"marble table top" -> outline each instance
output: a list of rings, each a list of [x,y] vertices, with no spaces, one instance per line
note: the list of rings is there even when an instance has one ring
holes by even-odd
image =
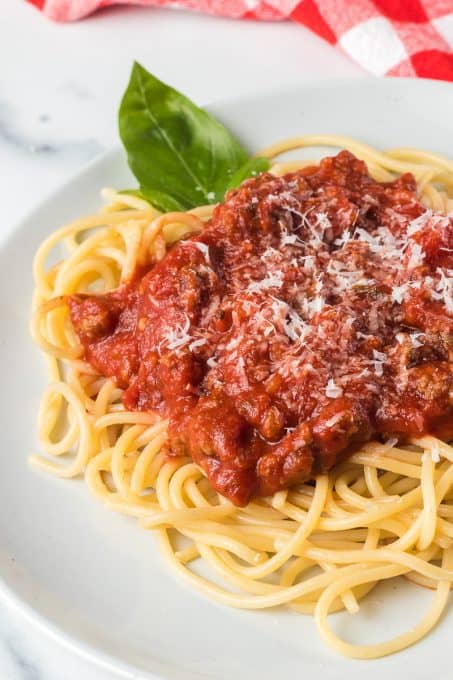
[[[116,112],[133,60],[139,60],[150,70],[201,104],[221,98],[292,85],[308,80],[364,76],[362,70],[341,53],[299,26],[287,23],[277,24],[223,20],[179,11],[124,8],[104,10],[88,20],[70,25],[53,25],[23,0],[2,0],[0,12],[0,163],[1,173],[0,192],[3,220],[0,226],[0,242],[37,203],[88,161],[117,142]],[[19,612],[0,602],[0,678],[7,680],[110,680],[120,676],[103,670],[65,649],[33,627]]]

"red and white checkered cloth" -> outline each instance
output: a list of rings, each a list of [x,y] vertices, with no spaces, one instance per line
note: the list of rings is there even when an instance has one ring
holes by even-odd
[[[40,9],[49,17],[57,21],[71,21],[83,18],[100,8],[121,3],[156,6],[174,6],[236,18],[271,20],[282,20],[289,19],[302,24],[333,45],[337,45],[368,71],[376,75],[415,76],[453,81],[453,0],[177,0],[82,0],[27,0]]]

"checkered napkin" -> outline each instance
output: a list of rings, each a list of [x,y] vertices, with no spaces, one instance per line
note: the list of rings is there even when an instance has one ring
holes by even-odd
[[[51,18],[58,21],[70,21],[82,18],[100,8],[121,3],[155,6],[175,6],[234,18],[268,20],[291,20],[304,25],[331,44],[341,48],[365,69],[376,75],[415,76],[453,81],[453,0],[180,0],[176,2],[172,0],[28,0]]]

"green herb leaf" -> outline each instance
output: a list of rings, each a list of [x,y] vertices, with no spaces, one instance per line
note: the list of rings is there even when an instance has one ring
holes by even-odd
[[[266,171],[270,169],[270,163],[268,159],[264,157],[257,157],[250,159],[235,172],[229,183],[228,188],[229,189],[237,188],[244,180],[250,177]]]
[[[142,193],[139,189],[124,189],[122,190],[117,190],[119,191],[116,193],[122,194],[126,194],[134,196],[142,199],[146,199]]]
[[[140,185],[141,192],[159,208],[164,210],[173,209],[185,210],[205,203],[215,203],[223,200],[224,194],[234,175],[247,161],[248,154],[239,143],[219,121],[177,91],[161,82],[135,62],[129,84],[120,105],[119,120],[120,135],[127,152],[129,165]]]
[[[178,211],[184,210],[184,207],[176,200],[165,194],[144,187],[140,189],[125,189],[118,192],[118,193],[131,195],[146,201],[159,210],[163,212]]]
[[[186,210],[186,206],[176,199],[165,193],[142,186],[140,192],[143,198],[154,206],[158,210],[162,212],[181,211]]]

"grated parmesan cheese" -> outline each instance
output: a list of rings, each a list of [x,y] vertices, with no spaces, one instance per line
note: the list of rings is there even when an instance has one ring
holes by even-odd
[[[304,338],[308,330],[308,326],[303,320],[297,313],[293,308],[289,308],[287,313],[287,317],[283,322],[284,331],[289,338],[294,341],[302,341]]]
[[[170,328],[165,331],[163,341],[167,344],[167,349],[172,350],[179,349],[190,342],[192,338],[188,332],[190,328],[190,320],[187,314],[185,314],[185,320],[184,327],[182,324],[178,324],[175,328]]]
[[[340,411],[327,421],[325,422],[325,426],[330,428],[337,424],[339,422],[340,422],[346,412],[344,411]]]
[[[341,387],[337,386],[333,378],[330,378],[325,389],[326,396],[330,398],[336,398],[341,397],[343,393],[343,389]]]
[[[409,286],[408,282],[399,286],[394,286],[391,293],[391,297],[392,301],[398,304],[402,303],[407,293]]]
[[[206,244],[201,242],[193,241],[193,244],[204,256],[207,264],[210,265],[210,259],[209,246]]]
[[[294,233],[290,234],[286,228],[282,229],[282,234],[280,240],[280,247],[284,247],[288,245],[294,246],[299,248],[303,248],[304,244],[302,240]]]
[[[387,357],[386,354],[373,349],[373,359],[372,363],[376,374],[379,378],[383,376],[383,369],[384,363]]]
[[[249,284],[247,290],[250,292],[258,292],[269,289],[274,288],[281,288],[283,284],[283,273],[281,270],[277,270],[272,273],[268,273],[266,277],[259,281],[255,281]]]
[[[413,243],[411,246],[411,251],[410,258],[408,262],[408,269],[410,270],[415,268],[419,266],[423,263],[424,257],[424,253],[421,245],[417,243]]]
[[[346,244],[352,240],[352,235],[348,228],[342,231],[342,236],[334,240],[334,245],[336,245],[340,247],[344,247]]]
[[[414,332],[409,334],[409,338],[411,343],[414,348],[417,348],[423,346],[423,342],[420,342],[417,338],[425,334],[421,333]]]
[[[197,340],[195,340],[189,344],[188,348],[191,353],[193,350],[206,344],[206,342],[207,342],[205,338],[201,338]]]
[[[443,303],[449,313],[453,313],[453,270],[446,269],[447,274],[439,266],[436,271],[439,275],[439,279],[431,293],[431,297],[435,300]]]
[[[267,247],[263,252],[260,257],[261,261],[265,262],[268,260],[273,258],[279,254],[278,250],[272,247]]]
[[[410,221],[406,232],[409,237],[418,232],[422,229],[433,215],[433,210],[429,209],[418,217]]]

